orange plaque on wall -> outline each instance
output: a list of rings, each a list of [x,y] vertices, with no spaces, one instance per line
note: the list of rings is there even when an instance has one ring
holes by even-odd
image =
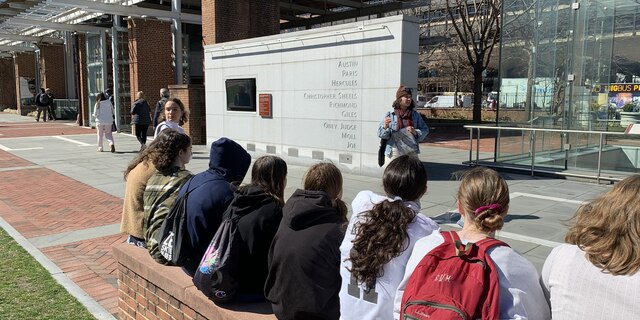
[[[272,116],[272,107],[271,94],[259,94],[259,115],[266,118],[271,118]]]

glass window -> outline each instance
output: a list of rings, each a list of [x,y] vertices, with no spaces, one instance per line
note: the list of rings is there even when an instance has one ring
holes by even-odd
[[[243,111],[256,112],[256,79],[229,79],[225,81],[226,86],[227,106],[227,111]]]

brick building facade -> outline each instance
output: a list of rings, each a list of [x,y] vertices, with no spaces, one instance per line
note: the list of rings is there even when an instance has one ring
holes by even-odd
[[[15,54],[14,65],[15,69],[14,74],[15,78],[16,100],[17,109],[19,114],[24,114],[20,101],[20,77],[31,78],[31,79],[35,78],[36,73],[35,69],[35,53],[31,52],[17,52]]]
[[[41,83],[41,87],[50,88],[56,99],[61,99],[66,98],[65,74],[64,51],[63,45],[40,45],[40,61]]]
[[[0,83],[0,110],[6,108],[16,108],[17,104],[16,95],[16,81],[14,81],[15,77],[14,73],[15,71],[13,58],[2,58],[0,61],[0,79],[4,79]]]

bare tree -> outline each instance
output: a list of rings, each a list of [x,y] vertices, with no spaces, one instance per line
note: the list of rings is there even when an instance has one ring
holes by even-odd
[[[447,14],[443,3],[429,3],[425,6],[421,6],[418,11],[408,12],[424,19],[420,26],[419,55],[420,70],[427,69],[432,76],[429,76],[425,84],[436,85],[446,91],[453,91],[456,97],[460,91],[470,91],[469,83],[471,83],[470,75],[472,74],[462,45],[458,39]]]
[[[499,20],[502,0],[477,0],[473,1],[461,0],[445,0],[447,11],[460,42],[465,51],[470,66],[473,72],[473,91],[474,95],[473,116],[473,123],[481,123],[482,93],[483,72],[487,67],[494,48],[499,40]]]

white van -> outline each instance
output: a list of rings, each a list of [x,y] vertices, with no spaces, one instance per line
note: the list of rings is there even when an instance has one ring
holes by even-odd
[[[438,108],[451,108],[456,107],[456,96],[447,96],[439,95],[435,96],[425,104],[425,107]],[[462,100],[462,107],[471,107],[471,98],[468,96],[460,96]]]
[[[415,104],[417,108],[421,108],[425,107],[427,100],[426,96],[422,95],[417,95],[416,99]]]

